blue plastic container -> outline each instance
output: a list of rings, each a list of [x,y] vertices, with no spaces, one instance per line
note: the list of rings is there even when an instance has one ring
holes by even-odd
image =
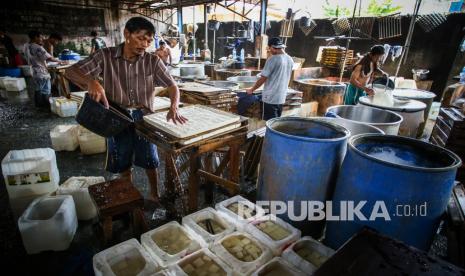
[[[72,52],[70,53],[63,54],[65,53],[63,53],[59,55],[59,59],[62,60],[80,60],[80,55],[77,53]]]
[[[398,239],[408,244],[423,250],[428,250],[436,232],[441,215],[445,212],[453,187],[457,169],[461,164],[460,158],[449,150],[415,139],[397,136],[373,134],[361,134],[349,138],[348,149],[337,182],[333,199],[333,214],[337,216],[342,215],[338,206],[346,202],[353,201],[354,206],[366,200],[360,212],[368,220],[360,219],[357,215],[352,219],[328,221],[325,242],[328,246],[337,249],[364,226],[369,226],[384,234]],[[370,220],[374,210],[378,217]],[[374,207],[377,200],[379,207]]]
[[[0,76],[5,77],[5,76],[14,77],[21,77],[21,69],[19,68],[7,68],[1,67],[0,70]]]
[[[339,125],[316,118],[308,118],[288,117],[286,118],[277,118],[270,120],[265,124],[267,128],[262,151],[257,192],[257,200],[270,201],[274,200],[284,202],[293,201],[294,213],[297,217],[302,214],[301,201],[319,201],[323,202],[329,199],[332,194],[337,174],[345,154],[350,133],[347,129]],[[317,238],[321,236],[324,225],[324,220],[316,221],[308,221],[307,216],[304,221],[297,222],[289,219],[289,212],[278,216],[301,230],[304,235],[311,235]]]

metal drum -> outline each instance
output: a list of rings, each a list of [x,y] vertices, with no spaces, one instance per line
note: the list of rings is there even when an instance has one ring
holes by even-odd
[[[346,120],[342,118],[320,117],[320,119],[342,126],[349,130],[352,137],[353,135],[368,133],[385,134],[382,130],[374,126],[373,126],[363,123],[352,121]]]
[[[244,89],[252,87],[256,82],[258,79],[258,77],[256,76],[236,76],[234,77],[228,77],[227,80],[238,84],[240,89]]]
[[[361,105],[375,107],[385,110],[393,111],[399,115],[402,116],[403,120],[400,125],[399,131],[399,135],[403,136],[412,137],[416,137],[419,132],[419,129],[424,120],[424,113],[427,105],[422,102],[416,100],[404,99],[393,99],[393,105],[384,105],[376,103],[373,97],[364,96],[359,98],[359,102],[358,105]]]
[[[267,128],[262,151],[257,191],[257,200],[287,202],[292,200],[293,213],[299,216],[303,210],[301,203],[309,201],[319,201],[323,202],[329,199],[332,193],[339,168],[342,162],[346,149],[347,140],[350,134],[346,128],[318,118],[281,117],[270,120],[265,124]],[[301,230],[303,234],[310,235],[317,238],[321,236],[324,225],[324,220],[316,221],[308,221],[306,216],[302,222],[289,219],[288,212],[279,216]]]
[[[345,91],[346,85],[342,83],[320,79],[303,79],[294,81],[295,89],[303,92],[303,103],[314,101],[318,101],[318,115],[324,115],[328,107],[342,104]]]
[[[337,106],[328,107],[326,115],[328,117],[334,116],[340,118],[350,121],[369,124],[370,125],[379,128],[387,134],[394,135],[398,134],[400,125],[403,120],[402,116],[399,115],[394,112],[366,106],[341,105]]]
[[[412,89],[403,88],[399,89],[394,89],[393,91],[393,95],[394,97],[411,99],[415,100],[420,101],[426,104],[426,108],[424,112],[424,122],[420,125],[419,130],[419,134],[416,136],[421,136],[424,130],[425,125],[428,118],[433,101],[436,96],[437,95],[432,92],[418,89]]]
[[[226,80],[230,77],[237,76],[251,76],[251,71],[246,69],[215,69],[215,80]]]
[[[446,210],[454,184],[457,169],[461,164],[460,158],[449,150],[421,141],[411,138],[390,135],[368,134],[360,134],[350,138],[346,156],[339,174],[332,202],[333,216],[339,216],[340,220],[328,221],[326,235],[326,244],[335,249],[339,247],[344,243],[354,234],[366,226],[372,227],[380,232],[423,250],[428,250],[435,234],[441,217]],[[365,202],[358,210],[365,218],[358,215],[344,216],[339,212],[343,205],[356,206]],[[350,214],[348,209],[344,214]]]

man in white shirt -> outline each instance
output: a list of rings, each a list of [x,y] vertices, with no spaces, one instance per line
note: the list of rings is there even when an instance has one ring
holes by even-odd
[[[285,102],[288,89],[288,86],[292,71],[293,65],[293,61],[291,57],[285,53],[284,48],[286,47],[278,37],[274,37],[269,40],[268,44],[270,52],[272,56],[266,61],[264,68],[261,73],[261,77],[257,81],[252,88],[247,89],[247,93],[250,94],[264,84],[264,88],[262,93],[263,111],[262,110],[263,120],[268,120],[276,117],[280,117],[282,112],[282,107]]]

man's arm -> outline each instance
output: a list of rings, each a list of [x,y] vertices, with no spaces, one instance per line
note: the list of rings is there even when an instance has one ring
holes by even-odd
[[[105,91],[103,87],[97,79],[100,74],[103,70],[102,66],[103,62],[103,51],[98,51],[86,59],[77,63],[70,67],[65,70],[65,77],[77,85],[83,90],[87,90],[90,97],[94,100],[98,102],[102,102],[107,109],[109,104],[105,94]]]
[[[162,61],[160,57],[151,57],[156,59],[153,66],[153,72],[157,72],[154,75],[154,81],[162,86],[167,88],[169,95],[171,103],[169,111],[166,116],[167,121],[173,120],[174,125],[175,124],[179,123],[183,124],[188,120],[180,114],[178,108],[180,95],[179,90],[175,82],[169,73],[169,71]]]
[[[260,87],[266,82],[267,78],[268,77],[262,76],[261,76],[251,88],[246,89],[247,94],[251,94],[257,89]]]
[[[167,115],[167,121],[172,120],[174,124],[178,124],[176,123],[179,122],[183,124],[188,121],[187,120],[187,119],[181,115],[178,111],[179,102],[180,94],[178,87],[175,85],[174,85],[167,87],[167,88],[171,103],[169,111]]]
[[[172,63],[172,58],[171,51],[172,50],[168,49],[169,61],[170,66]]]

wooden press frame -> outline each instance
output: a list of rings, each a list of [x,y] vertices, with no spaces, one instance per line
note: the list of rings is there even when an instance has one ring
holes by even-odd
[[[228,190],[233,195],[239,193],[240,169],[240,148],[245,143],[247,134],[247,118],[241,118],[241,125],[240,127],[212,137],[206,138],[188,145],[183,145],[179,144],[180,139],[170,137],[145,122],[136,123],[136,130],[139,135],[146,138],[164,152],[165,158],[165,189],[169,191],[174,191],[182,198],[184,206],[185,202],[184,198],[185,194],[183,189],[180,176],[183,171],[190,167],[190,173],[188,183],[188,212],[196,211],[198,207],[198,197],[200,177],[205,178],[206,182],[215,183],[220,185]],[[215,171],[211,164],[211,158],[206,158],[205,167],[201,167],[201,158],[203,154],[209,157],[215,152],[224,147],[229,148]],[[176,167],[176,158],[181,154],[188,154],[189,160],[180,166]],[[223,175],[226,168],[228,168],[228,178],[225,178]]]

